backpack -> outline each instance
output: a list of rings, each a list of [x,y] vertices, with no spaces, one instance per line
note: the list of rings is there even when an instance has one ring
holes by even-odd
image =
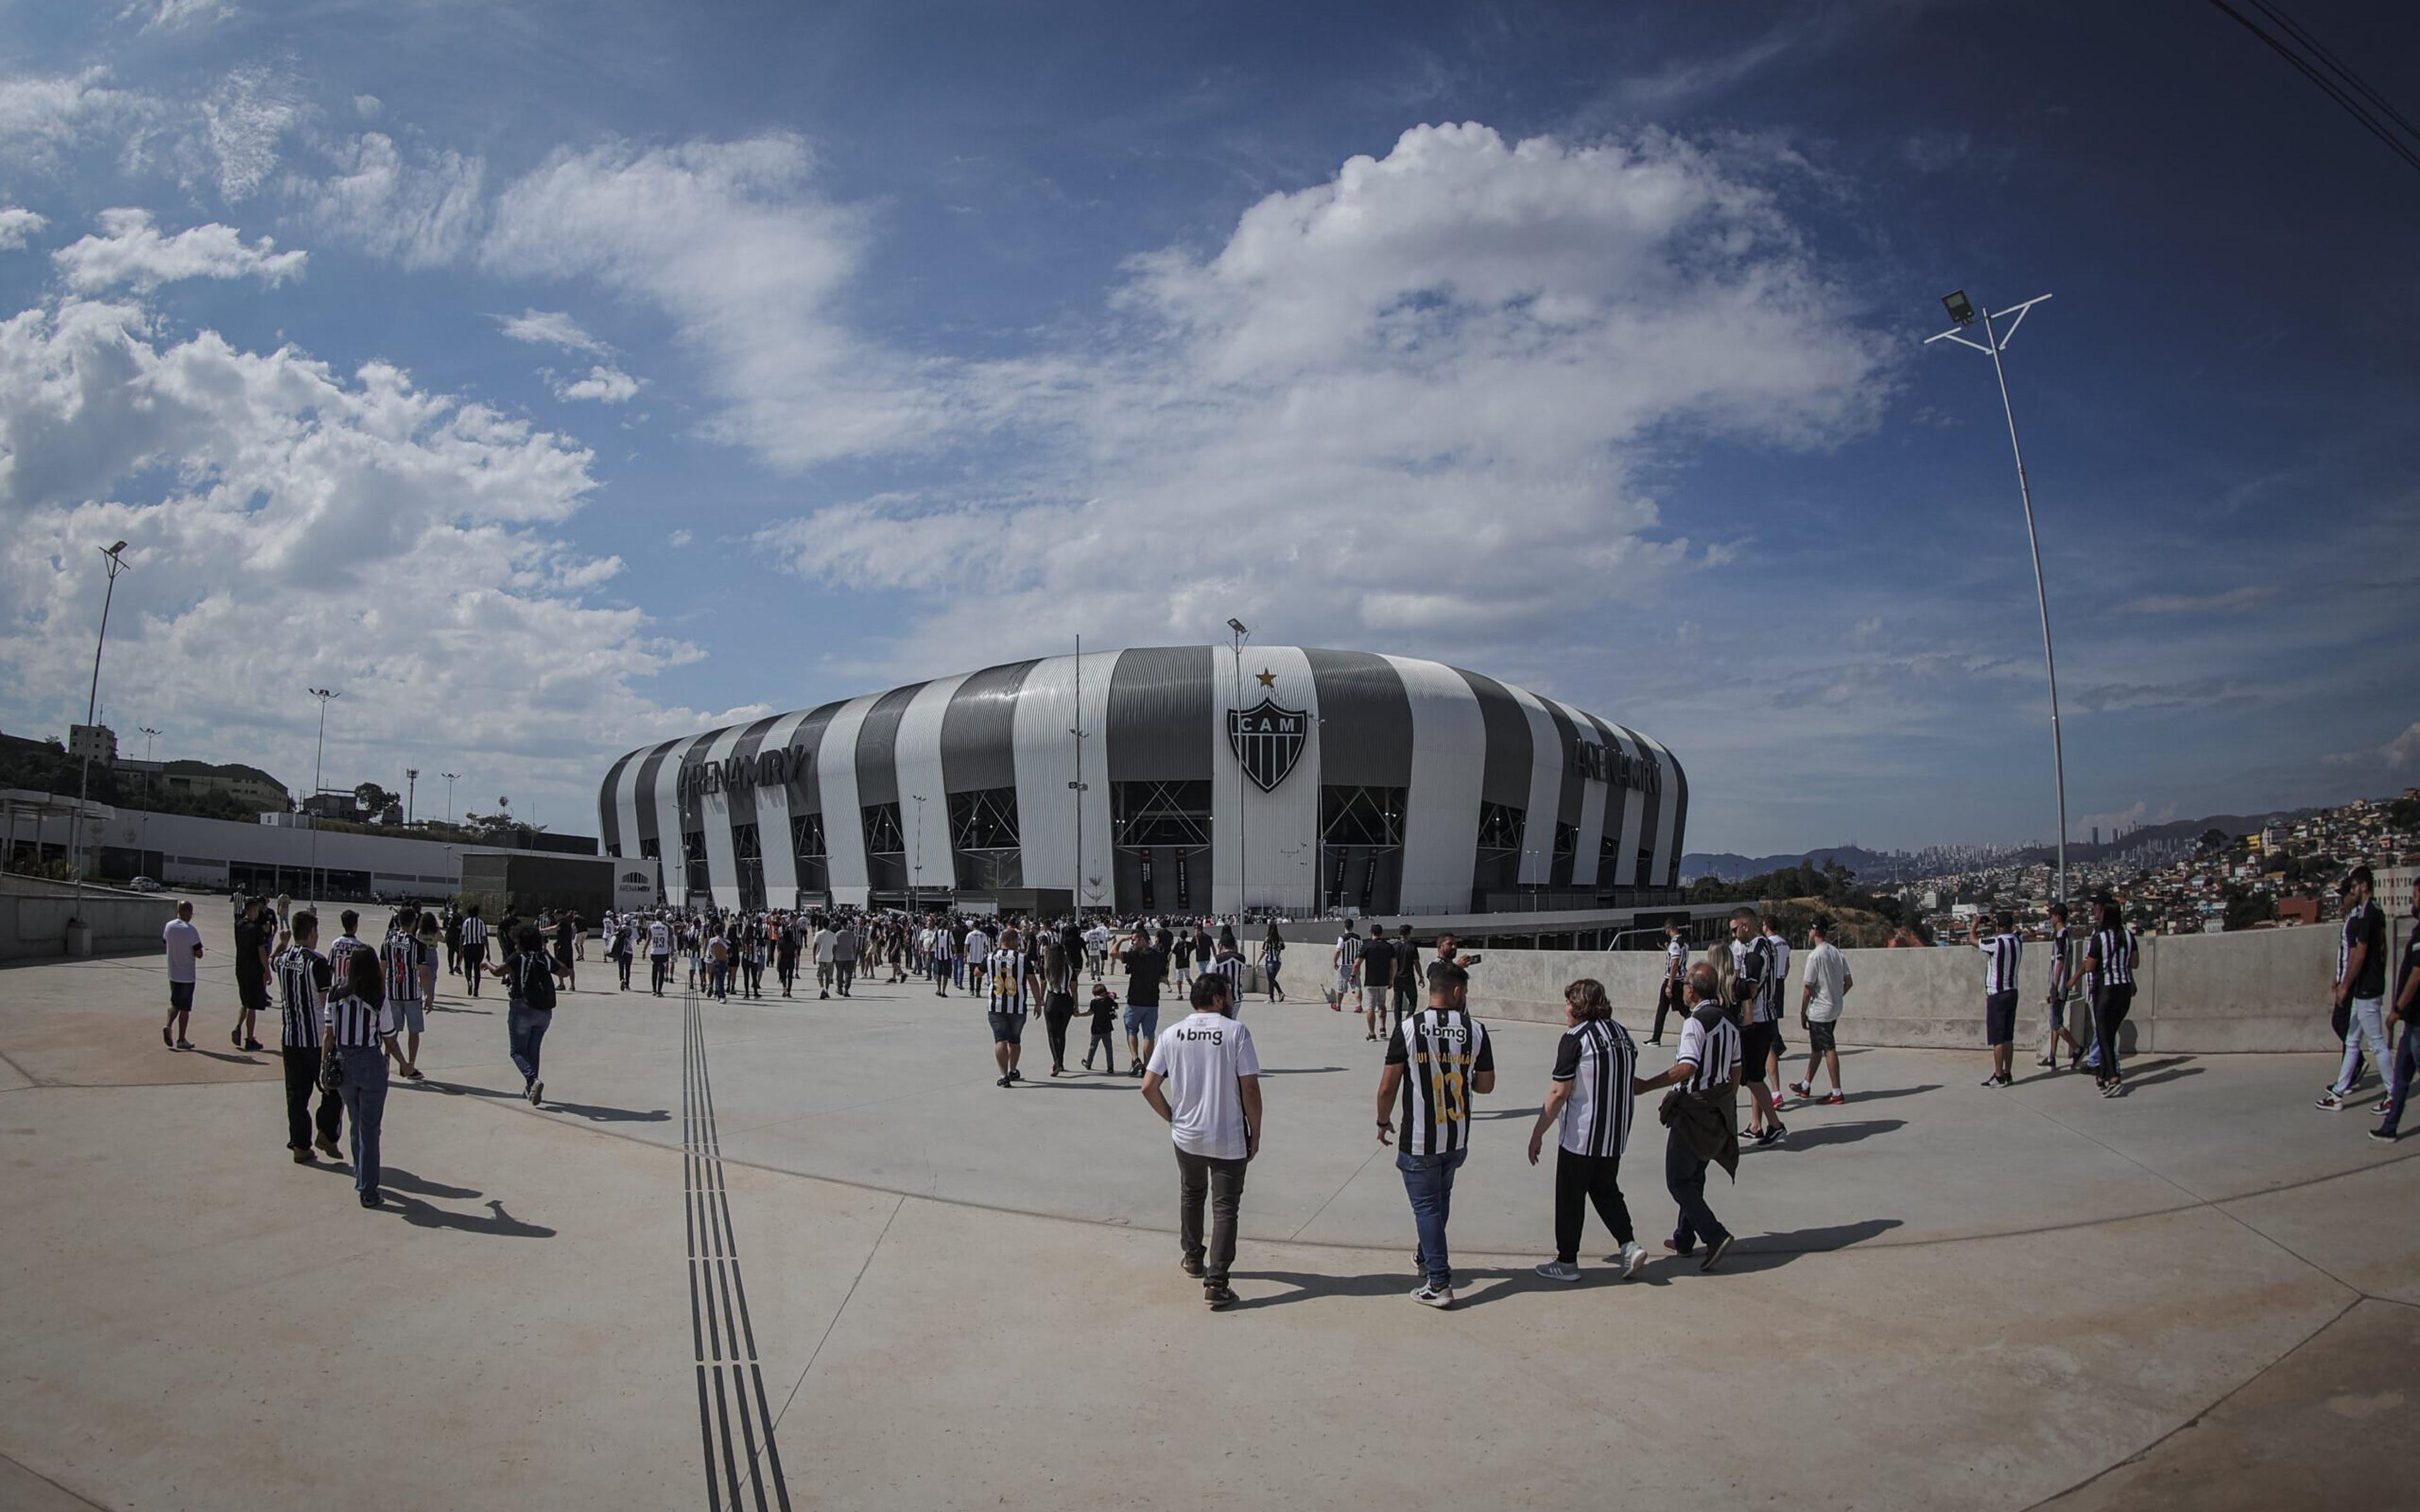
[[[551,1011],[556,1007],[557,995],[551,968],[542,952],[525,952],[519,957],[515,968],[516,985],[525,1005],[533,1011]]]

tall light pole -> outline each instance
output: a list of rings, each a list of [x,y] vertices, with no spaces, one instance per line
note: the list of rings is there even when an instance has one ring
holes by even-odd
[[[307,690],[319,703],[318,733],[315,759],[314,800],[319,795],[323,774],[324,734],[328,702],[341,695],[336,691],[323,687],[312,687]],[[317,856],[318,813],[309,815],[311,820],[309,855],[311,896],[315,906],[321,902]]]
[[[141,726],[137,730],[147,736],[146,764],[146,804],[142,827],[142,837],[137,847],[147,853],[147,825],[153,799],[153,776],[155,741],[162,732],[154,727]]]
[[[109,613],[114,595],[115,579],[123,571],[132,570],[121,555],[129,543],[123,540],[101,549],[107,573],[103,611],[96,642],[94,666],[88,697],[85,748],[81,770],[78,809],[70,817],[68,856],[75,883],[74,921],[80,922],[85,867],[81,864],[79,848],[81,821],[88,795],[91,756],[96,738],[92,732],[97,717],[97,690]]]
[[[407,813],[406,827],[411,828],[413,816],[413,798],[416,792],[416,779],[420,774],[418,768],[407,768]]]
[[[2057,820],[2055,900],[2067,902],[2067,808],[2064,782],[2063,751],[2052,632],[2037,527],[2002,355],[2029,309],[2052,298],[2048,293],[1996,313],[1977,307],[1962,289],[1943,299],[1945,309],[1955,323],[1953,329],[1928,339],[1927,345],[1946,339],[1992,356],[2015,460],[2037,590],[2049,688]],[[1983,322],[1987,341],[1978,344],[1963,333],[1978,317]],[[1997,331],[1995,321],[2012,316],[2005,332]]]
[[[1084,779],[1084,742],[1089,734],[1082,727],[1081,658],[1081,638],[1079,632],[1075,639],[1074,686],[1076,724],[1068,730],[1075,742],[1076,776],[1067,785],[1075,794],[1075,848],[1074,870],[1071,878],[1071,892],[1079,918],[1084,910],[1081,886],[1085,865],[1082,848],[1082,825],[1083,795],[1089,789]]]
[[[911,795],[916,806],[916,814],[911,869],[911,881],[909,902],[909,911],[912,916],[918,908],[918,896],[921,891],[921,840],[923,820],[927,795],[917,794]]]
[[[447,781],[448,821],[449,828],[456,823],[453,794],[453,784],[458,779],[459,774],[449,772],[440,774]]]
[[[1236,917],[1240,922],[1246,916],[1247,897],[1245,887],[1248,841],[1245,826],[1246,807],[1244,765],[1240,751],[1236,751],[1236,767],[1238,852],[1237,862],[1237,901]],[[1233,633],[1234,690],[1234,710],[1242,710],[1241,667],[1241,650],[1249,629],[1237,619],[1231,616],[1226,624]]]

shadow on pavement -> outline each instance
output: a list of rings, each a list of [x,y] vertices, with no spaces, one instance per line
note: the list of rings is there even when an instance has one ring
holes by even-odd
[[[414,1227],[448,1229],[494,1237],[540,1239],[555,1237],[556,1230],[513,1218],[498,1199],[487,1199],[485,1215],[451,1211],[421,1199],[427,1196],[458,1201],[482,1197],[478,1190],[450,1186],[423,1178],[406,1169],[388,1165],[380,1169],[380,1188],[387,1207]],[[345,1177],[349,1187],[353,1169],[347,1162],[320,1162],[310,1168]]]
[[[1309,1068],[1264,1068],[1260,1073],[1264,1076],[1275,1076],[1333,1073],[1347,1071],[1346,1067],[1333,1065]]]
[[[1849,1096],[1849,1102],[1854,1104],[1919,1095],[1941,1089],[1941,1084],[1923,1084],[1913,1087],[1876,1090],[1862,1090]],[[1807,1105],[1807,1100],[1796,1099],[1793,1105],[1803,1108]]]
[[[1905,1126],[1905,1119],[1869,1119],[1809,1127],[1803,1124],[1792,1126],[1779,1144],[1763,1148],[1763,1152],[1796,1149],[1852,1143],[1898,1131]]]
[[[1269,1282],[1292,1288],[1273,1295],[1242,1298],[1228,1311],[1244,1311],[1334,1297],[1409,1296],[1420,1283],[1408,1267],[1379,1273],[1354,1275],[1270,1271],[1232,1271],[1231,1283]],[[1528,1267],[1472,1269],[1457,1266],[1454,1270],[1456,1299],[1453,1310],[1464,1310],[1520,1293],[1565,1288],[1567,1284],[1546,1281]]]
[[[1781,1267],[1803,1255],[1837,1253],[1902,1226],[1898,1219],[1870,1219],[1846,1225],[1793,1230],[1739,1239],[1716,1273],[1755,1273]],[[1674,1262],[1693,1270],[1699,1262],[1689,1259]]]
[[[540,1111],[559,1111],[595,1121],[667,1122],[671,1116],[668,1109],[638,1110],[573,1103],[549,1098],[540,1106]],[[439,1082],[433,1078],[420,1085],[426,1089],[455,1096],[466,1095],[491,1100],[525,1101],[523,1094],[518,1091],[494,1089],[471,1084]]]

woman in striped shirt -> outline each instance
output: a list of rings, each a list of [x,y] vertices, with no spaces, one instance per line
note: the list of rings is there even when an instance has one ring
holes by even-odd
[[[2097,1084],[2104,1098],[2123,1095],[2118,1053],[2118,1028],[2131,1008],[2135,990],[2136,941],[2124,920],[2121,906],[2115,899],[2105,896],[2096,901],[2096,927],[2087,950],[2086,972],[2091,984],[2098,1056]]]
[[[334,1072],[340,1080],[338,1090],[349,1121],[349,1139],[359,1202],[367,1209],[381,1206],[380,1151],[383,1112],[388,1089],[387,1057],[399,1054],[395,1046],[396,1024],[383,989],[383,972],[378,954],[364,948],[347,954],[339,995],[332,995],[322,1011],[322,1087]]]

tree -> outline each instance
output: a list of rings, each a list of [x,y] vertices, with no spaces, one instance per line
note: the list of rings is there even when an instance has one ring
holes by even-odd
[[[400,803],[398,795],[393,795],[377,783],[365,781],[357,785],[353,792],[357,810],[375,816],[380,814],[390,806]]]
[[[2234,842],[2234,838],[2222,829],[2211,827],[2202,833],[2197,841],[2197,849],[2205,855],[2216,855],[2226,851]]]
[[[2273,899],[2266,893],[2256,893],[2241,887],[2230,887],[2223,893],[2224,904],[2223,929],[2230,932],[2249,928],[2256,924],[2273,920],[2276,912]]]

